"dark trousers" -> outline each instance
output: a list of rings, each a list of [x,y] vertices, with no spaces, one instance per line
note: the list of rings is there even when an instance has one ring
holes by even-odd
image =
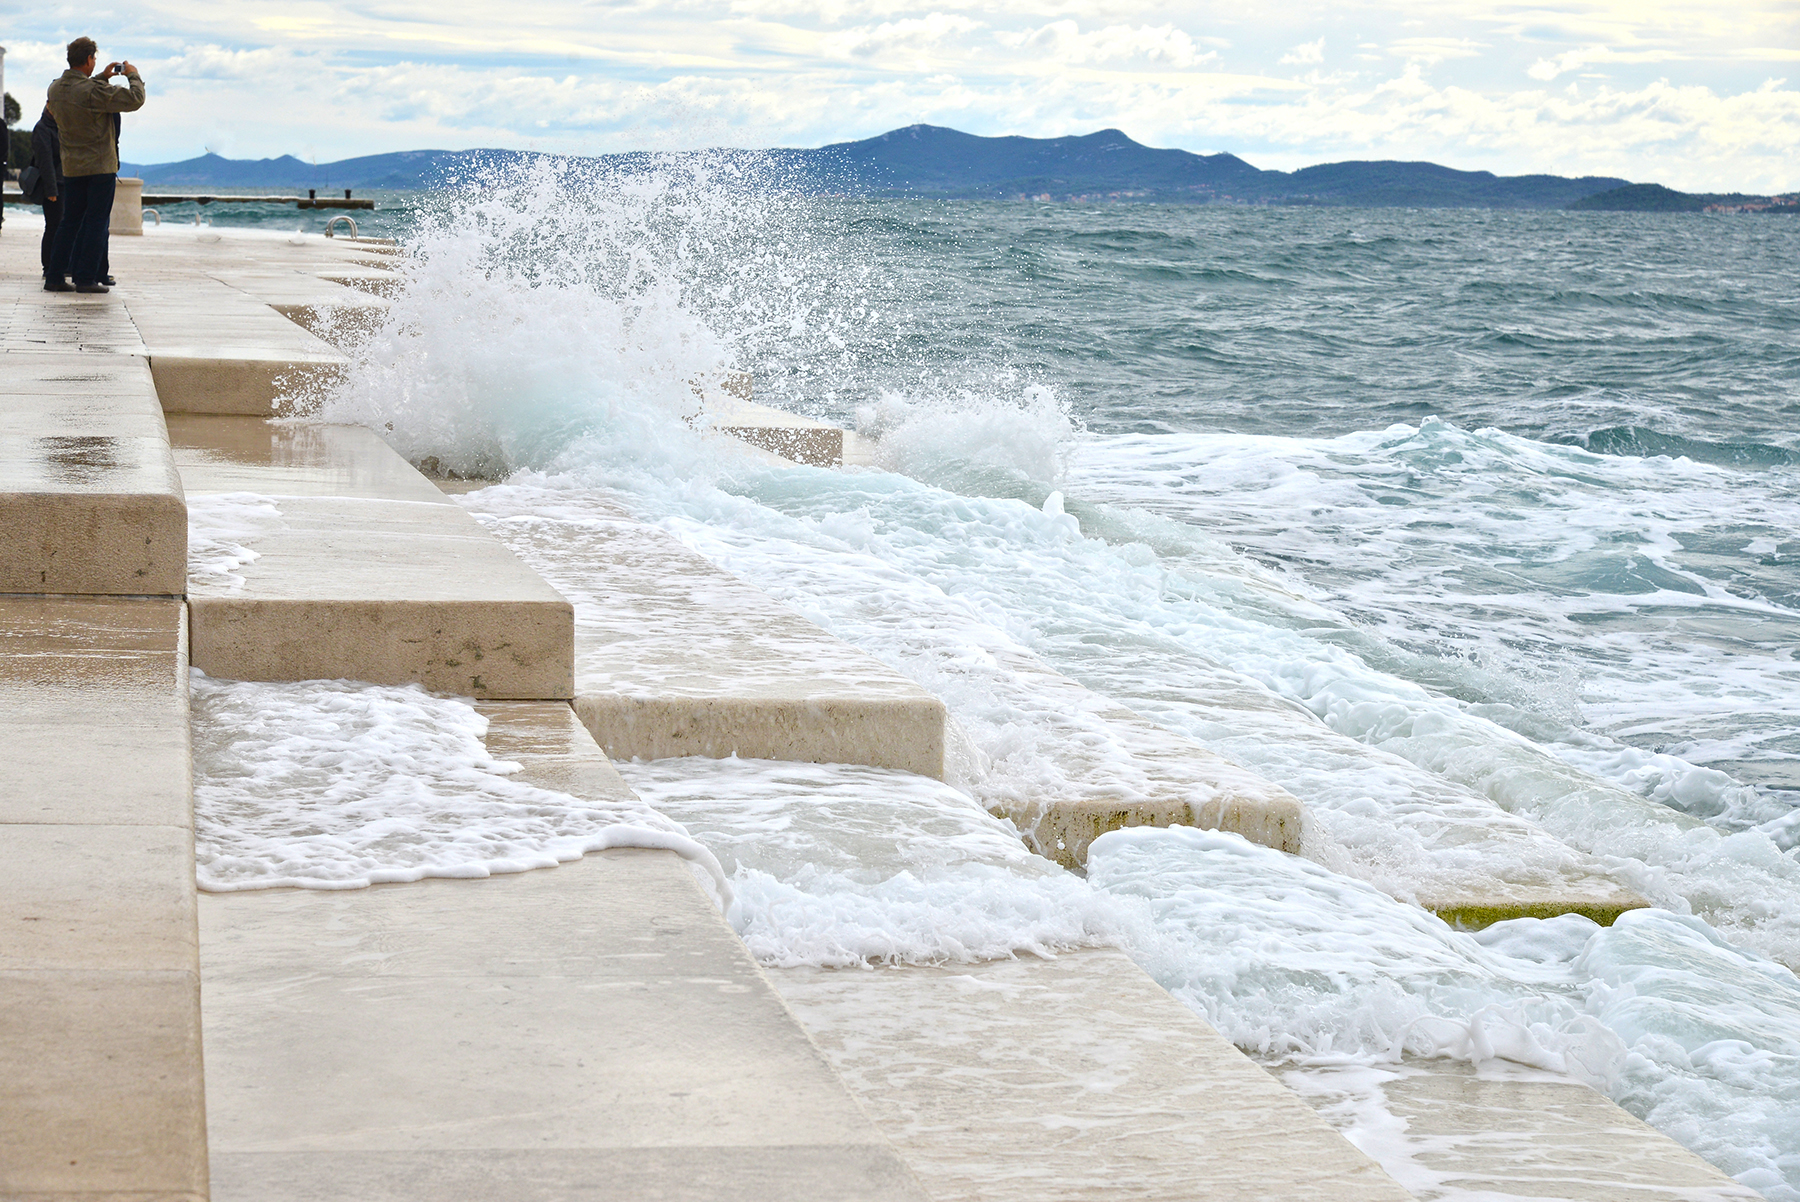
[[[62,213],[62,201],[60,197],[55,200],[45,200],[42,205],[45,226],[40,249],[41,265],[45,275],[49,276],[53,248]]]
[[[104,272],[111,210],[116,186],[116,173],[63,177],[60,201],[63,209],[47,275],[51,278],[72,277],[77,284],[96,283]]]

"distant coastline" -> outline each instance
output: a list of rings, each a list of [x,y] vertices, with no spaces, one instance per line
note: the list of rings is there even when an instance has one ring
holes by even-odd
[[[781,185],[819,193],[1060,202],[1229,204],[1664,212],[1800,212],[1800,195],[1694,194],[1610,177],[1506,176],[1458,170],[1429,162],[1355,161],[1316,165],[1289,172],[1261,170],[1232,154],[1204,155],[1145,147],[1116,129],[1065,138],[983,137],[936,126],[915,125],[863,140],[810,149],[721,152],[759,159]],[[123,166],[155,189],[426,189],[472,177],[486,165],[544,158],[538,152],[493,149],[460,151],[414,150],[314,164],[290,157],[236,161],[211,154],[177,163]],[[655,156],[639,152],[597,157],[596,162],[621,166],[648,163]]]

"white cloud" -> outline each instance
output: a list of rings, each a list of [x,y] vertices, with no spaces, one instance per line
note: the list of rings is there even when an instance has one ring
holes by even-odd
[[[1202,51],[1188,33],[1170,24],[1147,26],[1110,25],[1083,34],[1075,20],[1065,19],[1034,29],[998,34],[1001,44],[1028,52],[1034,57],[1060,63],[1120,63],[1136,61],[1187,70],[1220,57],[1215,50]]]
[[[833,56],[870,59],[895,55],[916,55],[980,28],[978,23],[964,16],[933,12],[924,17],[882,23],[874,27],[859,27],[832,34],[821,39],[821,50]]]
[[[1605,45],[1594,45],[1567,51],[1552,57],[1539,59],[1525,72],[1530,78],[1545,82],[1553,81],[1560,75],[1599,63],[1661,63],[1681,60],[1688,56],[1674,50],[1654,49],[1619,51]]]
[[[1419,36],[1399,39],[1390,45],[1390,52],[1397,57],[1430,65],[1446,60],[1478,57],[1485,47],[1483,43],[1461,37],[1441,37]]]
[[[1277,61],[1282,65],[1307,65],[1323,63],[1325,38],[1321,37],[1315,41],[1295,46]]]
[[[1603,173],[1691,188],[1790,189],[1800,185],[1800,94],[1779,79],[1800,56],[1800,5],[1788,0],[1539,0],[1503,10],[1480,0],[1441,0],[1428,10],[1397,0],[1301,0],[1261,9],[1148,0],[669,0],[593,7],[590,0],[521,0],[502,13],[472,0],[292,0],[278,7],[230,0],[136,0],[108,15],[105,52],[127,53],[145,69],[151,104],[127,122],[127,154],[137,162],[185,158],[209,144],[240,158],[293,153],[322,160],[410,147],[520,146],[585,153],[652,147],[811,145],[862,137],[920,120],[991,134],[1057,135],[1114,126],[1149,144],[1230,150],[1263,167],[1356,157],[1423,158],[1505,172]],[[8,88],[30,109],[61,66],[61,44],[76,32],[55,7],[10,18]]]

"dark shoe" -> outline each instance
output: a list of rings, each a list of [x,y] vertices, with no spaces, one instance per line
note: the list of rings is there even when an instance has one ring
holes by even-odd
[[[116,286],[116,279],[109,274],[102,277],[99,282],[109,287]]]
[[[65,292],[74,291],[74,287],[65,279],[59,278],[46,278],[44,284],[44,290],[50,292]]]
[[[106,285],[98,282],[91,283],[76,283],[73,288],[74,292],[86,294],[102,294],[111,291]]]

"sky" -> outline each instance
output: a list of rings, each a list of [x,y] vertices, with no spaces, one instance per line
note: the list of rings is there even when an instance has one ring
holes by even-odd
[[[126,123],[125,159],[150,164],[214,152],[238,159],[292,154],[318,163],[390,150],[502,147],[588,154],[625,150],[824,145],[926,121],[984,135],[1062,136],[1116,127],[1146,145],[1236,154],[1259,167],[1284,169],[1346,159],[1413,159],[1509,174],[1611,175],[1690,190],[1800,191],[1800,0],[1550,0],[1509,4],[1348,0],[1209,4],[1122,0],[676,0],[672,2],[403,0],[182,0],[125,4],[36,4],[0,19],[7,90],[34,114],[71,38],[86,33],[101,42],[103,60],[127,57],[144,73],[151,101]]]

